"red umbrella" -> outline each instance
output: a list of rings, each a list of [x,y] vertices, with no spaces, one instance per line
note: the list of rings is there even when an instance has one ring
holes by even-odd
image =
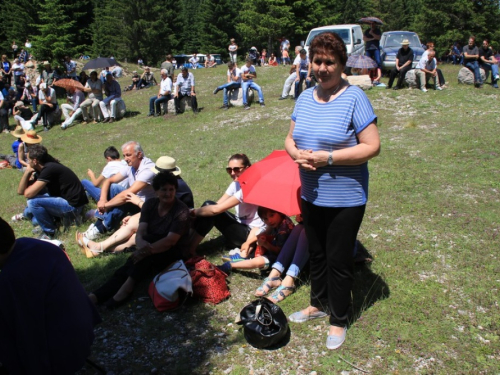
[[[243,191],[244,202],[266,207],[277,211],[289,216],[295,215],[301,213],[300,202],[300,186],[299,167],[284,150],[276,150],[260,161],[254,164],[242,173],[238,180]]]
[[[64,78],[66,79],[60,79],[54,82],[53,85],[60,87],[61,87],[67,90],[74,89],[78,89],[82,91],[83,91],[84,87],[80,82],[72,79]]]

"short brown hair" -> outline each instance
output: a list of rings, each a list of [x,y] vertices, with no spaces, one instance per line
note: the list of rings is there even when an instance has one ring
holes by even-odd
[[[312,42],[310,47],[309,52],[310,61],[312,62],[316,54],[333,54],[338,57],[339,63],[343,66],[345,66],[347,61],[347,52],[345,44],[341,37],[335,33],[326,32],[318,35],[314,38]]]

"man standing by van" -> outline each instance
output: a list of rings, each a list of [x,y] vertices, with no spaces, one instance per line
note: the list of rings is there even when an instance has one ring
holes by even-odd
[[[381,68],[380,50],[379,48],[380,46],[381,32],[376,23],[372,22],[370,28],[366,30],[363,36],[363,40],[365,41],[365,55],[371,58],[376,62],[378,67]]]

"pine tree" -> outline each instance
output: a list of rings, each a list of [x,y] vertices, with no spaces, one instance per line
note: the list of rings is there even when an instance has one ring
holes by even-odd
[[[24,44],[26,39],[31,39],[38,31],[34,24],[38,23],[38,15],[37,10],[39,2],[38,0],[13,0],[9,1],[5,1],[0,4],[0,12],[2,20],[0,31],[0,49],[4,51],[11,51],[12,40],[15,40],[20,49]]]
[[[278,49],[278,42],[279,38],[287,34],[287,31],[294,29],[295,25],[293,14],[290,7],[285,4],[285,0],[244,0],[240,9],[240,13],[236,29],[241,36],[243,43],[239,47],[244,50],[249,49],[252,45],[267,46],[269,54]]]
[[[72,55],[75,51],[73,50],[75,37],[70,31],[74,26],[76,21],[70,19],[67,5],[62,4],[60,0],[46,0],[40,3],[39,22],[36,26],[38,30],[39,34],[34,36],[32,41],[33,47],[33,54],[37,60],[46,60],[54,62],[60,62],[66,54]]]

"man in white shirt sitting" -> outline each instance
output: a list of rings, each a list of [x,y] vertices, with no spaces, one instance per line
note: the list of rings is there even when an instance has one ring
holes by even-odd
[[[422,92],[427,92],[426,85],[429,78],[432,78],[434,85],[436,90],[443,90],[437,83],[437,63],[435,57],[435,51],[430,51],[427,56],[423,56],[419,62],[415,70],[415,73],[419,80],[420,84],[420,88]]]
[[[241,86],[241,71],[232,61],[227,64],[228,65],[227,78],[227,83],[216,88],[213,93],[216,94],[223,89],[223,106],[220,108],[226,110],[229,108],[228,91],[233,90],[238,90]]]
[[[197,53],[194,53],[190,59],[189,60],[190,64],[191,62],[192,69],[197,69],[197,66],[199,61],[199,57],[197,57]]]
[[[174,101],[176,110],[176,114],[184,113],[183,112],[180,107],[180,103],[182,98],[186,96],[191,97],[191,107],[194,113],[198,113],[198,106],[196,97],[195,86],[195,82],[193,74],[188,71],[187,67],[181,66],[181,72],[177,77],[175,85]]]
[[[171,79],[168,77],[168,73],[166,69],[161,69],[161,77],[162,79],[160,83],[160,87],[158,95],[151,97],[149,103],[149,112],[148,116],[161,116],[161,103],[167,102],[171,99],[172,83]]]
[[[65,120],[61,125],[61,129],[64,130],[71,126],[76,118],[82,114],[82,109],[80,108],[81,104],[85,101],[85,96],[83,92],[78,89],[73,88],[68,91],[72,95],[68,97],[68,103],[61,104],[61,109],[62,109]]]
[[[212,68],[217,66],[216,61],[215,63],[215,59],[209,52],[206,56],[205,64],[205,68]]]

